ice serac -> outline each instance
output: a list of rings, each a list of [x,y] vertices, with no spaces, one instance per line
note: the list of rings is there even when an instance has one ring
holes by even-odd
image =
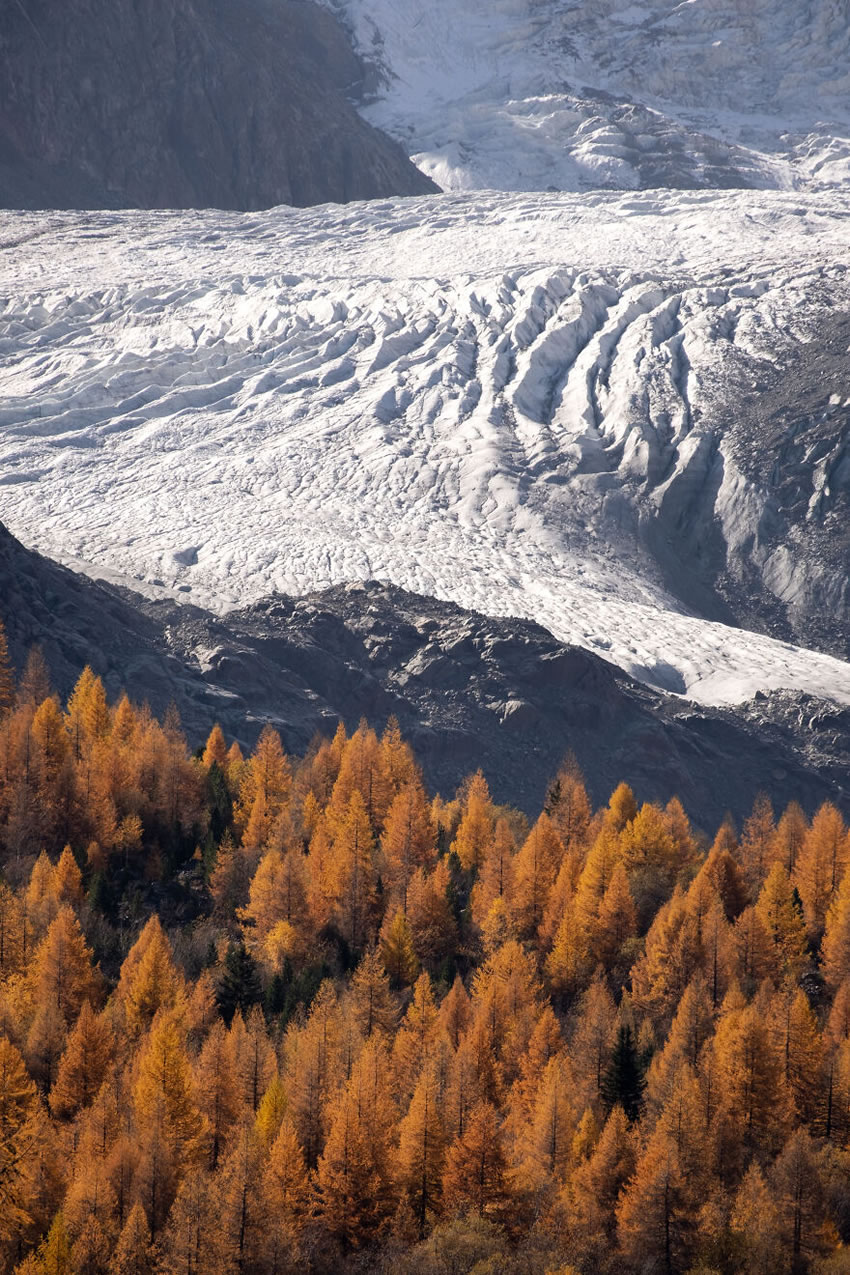
[[[601,654],[644,683],[707,703],[732,703],[778,687],[850,703],[848,576],[850,274],[846,263],[850,207],[840,194],[656,192],[621,195],[463,195],[250,214],[4,214],[0,223],[0,480],[4,517],[16,535],[54,557],[222,612],[274,592],[298,594],[372,577],[492,615],[529,617],[565,641]]]
[[[850,7],[842,0],[476,0],[324,0],[349,28],[355,45],[372,64],[372,99],[365,116],[400,139],[422,168],[445,189],[493,188],[502,190],[679,187],[779,187],[847,183],[850,172]]]
[[[494,619],[374,581],[351,583],[296,599],[278,595],[222,617],[168,601],[153,602],[73,573],[25,549],[0,526],[0,609],[18,668],[30,643],[41,643],[58,690],[66,697],[86,662],[102,677],[112,698],[123,689],[161,714],[175,702],[192,746],[202,743],[215,721],[251,747],[265,721],[273,721],[289,751],[304,752],[315,732],[333,733],[340,718],[353,730],[364,713],[378,729],[394,714],[414,746],[430,788],[451,794],[473,763],[481,765],[498,796],[535,814],[567,749],[575,753],[587,771],[594,799],[601,803],[624,778],[642,799],[666,800],[677,793],[698,825],[714,828],[730,809],[739,819],[748,813],[755,791],[767,791],[779,806],[794,798],[810,811],[827,798],[850,812],[845,762],[850,740],[850,711],[804,696],[779,693],[734,710],[703,709],[646,689],[591,653],[562,645],[538,625],[510,619]]]
[[[302,205],[433,191],[433,184],[410,163],[401,147],[363,120],[352,105],[363,81],[364,69],[332,14],[302,0],[69,0],[0,0],[0,205],[13,208],[191,207],[258,208],[284,203]]]

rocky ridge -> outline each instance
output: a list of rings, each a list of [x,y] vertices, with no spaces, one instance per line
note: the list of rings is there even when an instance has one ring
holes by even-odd
[[[302,205],[429,192],[437,188],[407,160],[401,147],[361,119],[353,104],[363,83],[363,67],[333,15],[305,0],[242,0],[237,6],[222,0],[107,0],[0,0],[0,206],[10,208],[262,208],[283,203]]]
[[[65,696],[87,661],[103,677],[111,697],[122,689],[160,712],[175,702],[193,746],[220,720],[226,732],[250,746],[266,720],[278,727],[289,751],[303,752],[316,732],[331,733],[341,718],[351,730],[364,715],[379,729],[394,714],[418,753],[430,787],[450,794],[471,766],[480,764],[497,795],[532,812],[540,806],[548,783],[567,751],[573,751],[590,779],[593,798],[602,802],[621,778],[632,784],[640,798],[665,800],[678,793],[693,819],[708,829],[719,823],[727,809],[742,819],[761,789],[779,805],[796,798],[810,811],[828,797],[850,812],[846,759],[850,745],[850,711],[806,696],[777,692],[736,709],[710,709],[652,691],[588,651],[562,644],[533,622],[492,618],[376,581],[338,586],[300,598],[276,596],[218,618],[196,607],[144,599],[126,590],[82,577],[26,549],[3,529],[0,533],[0,610],[18,667],[31,643],[41,643],[58,690]]]

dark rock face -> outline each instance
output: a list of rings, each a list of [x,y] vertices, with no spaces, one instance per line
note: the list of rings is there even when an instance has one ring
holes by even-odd
[[[687,606],[702,615],[846,658],[850,657],[850,406],[846,391],[850,320],[842,294],[822,281],[810,289],[811,312],[792,317],[799,332],[771,332],[769,355],[737,350],[735,359],[723,363],[723,380],[700,424],[717,431],[679,476],[672,478],[659,503],[643,503],[640,540],[662,569],[667,587]],[[747,483],[747,497],[731,502],[721,486],[730,459]]]
[[[193,681],[163,643],[162,625],[148,617],[117,591],[89,580],[23,548],[0,524],[0,614],[6,629],[12,662],[22,670],[29,646],[40,644],[56,688],[64,698],[87,662],[107,681],[113,695],[123,683],[136,700],[146,699],[156,708],[172,699],[183,706],[188,700]],[[190,714],[187,723],[191,730],[195,722]]]
[[[758,627],[768,628],[773,613],[779,612],[772,631],[846,660],[850,655],[850,405],[847,393],[847,353],[850,346],[850,314],[824,287],[824,310],[810,326],[807,342],[797,342],[792,352],[773,361],[763,360],[757,371],[759,391],[736,398],[743,406],[732,437],[737,462],[753,484],[760,484],[765,497],[756,546],[741,545],[731,557],[731,572],[720,582],[744,627],[750,627],[750,616],[758,616]],[[767,573],[762,565],[770,555],[771,568]]]
[[[418,754],[429,786],[449,794],[469,770],[480,764],[498,797],[536,813],[559,763],[571,749],[591,779],[592,795],[598,803],[624,778],[643,800],[680,796],[692,818],[712,830],[729,809],[738,819],[747,814],[757,791],[766,791],[778,807],[795,798],[810,811],[829,797],[850,814],[850,710],[788,693],[759,698],[738,710],[709,710],[651,691],[596,656],[558,643],[546,630],[526,621],[494,619],[376,582],[338,587],[299,599],[277,596],[219,619],[197,608],[144,599],[75,574],[23,548],[0,526],[0,613],[7,628],[13,660],[21,667],[29,644],[41,643],[58,689],[66,696],[87,661],[103,677],[112,698],[123,688],[161,713],[174,699],[192,744],[199,744],[217,719],[228,734],[251,746],[266,719],[278,726],[289,751],[303,751],[316,732],[331,733],[341,717],[352,730],[363,714],[378,728],[394,713]]]
[[[67,0],[0,0],[0,207],[215,207],[251,210],[283,203],[303,205],[429,192],[436,188],[411,164],[400,147],[360,119],[348,97],[357,93],[364,71],[331,13],[303,0]]]

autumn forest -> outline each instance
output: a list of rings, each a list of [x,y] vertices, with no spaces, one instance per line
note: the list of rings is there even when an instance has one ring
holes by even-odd
[[[696,828],[679,802],[641,804],[624,783],[594,810],[578,760],[567,758],[535,820],[502,804],[479,770],[443,797],[427,793],[415,757],[393,720],[315,740],[305,757],[289,756],[272,725],[246,754],[217,727],[195,752],[173,710],[159,721],[146,706],[108,701],[102,682],[87,668],[63,705],[37,649],[17,676],[10,666],[0,626],[0,1270],[17,1275],[281,1275],[396,1271],[400,1275],[771,1275],[850,1274],[850,835],[838,808],[776,810],[758,793],[742,827]]]

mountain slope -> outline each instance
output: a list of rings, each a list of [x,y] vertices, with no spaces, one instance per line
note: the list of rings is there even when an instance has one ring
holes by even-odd
[[[119,0],[0,0],[0,204],[5,207],[217,207],[250,209],[285,203],[300,205],[427,192],[435,187],[408,162],[401,148],[362,120],[347,98],[362,81],[363,70],[333,16],[313,4],[279,0]]]
[[[685,0],[636,0],[497,0],[325,0],[349,28],[356,47],[373,66],[373,100],[366,117],[399,137],[420,166],[446,189],[493,188],[507,190],[661,187],[781,187],[846,182],[850,176],[850,11],[847,0]]]
[[[633,196],[449,197],[257,215],[6,215],[1,219],[0,478],[6,520],[17,535],[51,555],[222,611],[277,591],[293,594],[372,576],[492,614],[528,616],[565,641],[593,649],[650,684],[710,703],[742,701],[771,686],[850,700],[847,552],[849,478],[846,367],[850,281],[843,260],[850,208],[839,196],[677,194]],[[789,645],[821,646],[837,658]]]
[[[619,780],[631,782],[640,798],[666,800],[678,792],[692,817],[707,828],[720,822],[727,809],[742,819],[760,789],[769,793],[778,806],[796,798],[810,811],[828,797],[850,811],[844,759],[850,743],[850,712],[798,695],[763,696],[740,710],[708,711],[645,689],[593,654],[559,644],[541,627],[522,621],[495,619],[375,582],[346,585],[299,599],[278,596],[222,617],[167,601],[154,602],[82,577],[25,549],[0,526],[0,612],[19,668],[31,643],[42,644],[58,689],[66,696],[86,661],[102,676],[113,698],[123,688],[161,713],[174,700],[193,744],[202,741],[216,720],[246,744],[252,744],[264,720],[274,721],[290,750],[304,752],[315,732],[331,733],[340,718],[353,730],[362,714],[378,727],[394,714],[415,747],[431,786],[450,794],[473,764],[480,764],[499,794],[529,811],[539,807],[549,781],[569,749],[574,751],[590,777],[594,799],[603,802]]]

